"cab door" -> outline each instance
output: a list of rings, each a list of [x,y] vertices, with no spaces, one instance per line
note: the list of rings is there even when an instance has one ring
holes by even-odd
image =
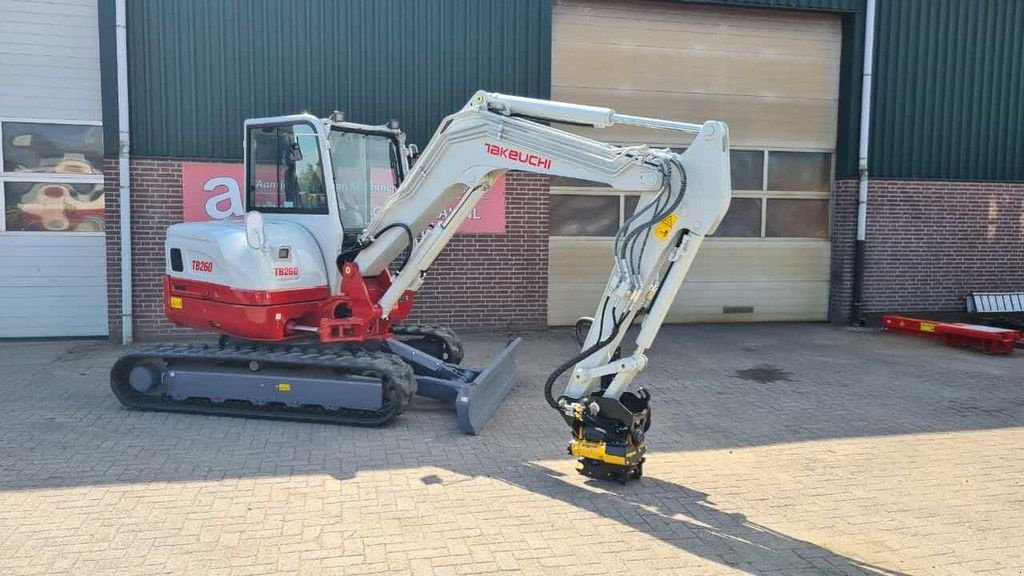
[[[343,242],[343,230],[338,214],[328,140],[322,122],[314,116],[305,114],[270,118],[246,120],[245,127],[245,206],[247,211],[260,211],[268,221],[284,221],[299,224],[309,231],[318,244],[333,296],[340,292],[339,272],[335,263]]]

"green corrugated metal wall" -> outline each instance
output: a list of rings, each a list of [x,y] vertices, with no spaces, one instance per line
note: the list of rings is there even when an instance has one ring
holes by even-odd
[[[862,10],[865,3],[864,0],[674,0],[682,2],[757,7],[778,8],[822,11],[845,12],[853,12]]]
[[[986,180],[1024,180],[1024,0],[880,0],[878,4],[870,162],[872,174],[881,177]]]
[[[382,123],[391,118],[399,118],[411,141],[425,144],[442,117],[460,108],[478,88],[542,97],[550,95],[551,0],[347,0],[307,0],[300,2],[281,0],[129,0],[128,9],[132,155],[189,158],[241,158],[242,121],[248,117],[308,111],[321,116],[341,108],[353,122]]]
[[[241,122],[245,117],[307,110],[320,115],[342,107],[354,121],[381,122],[392,116],[400,118],[413,141],[424,144],[441,117],[462,105],[476,87],[547,98],[550,88],[551,0],[369,0],[288,2],[284,0],[129,0],[129,36],[133,154],[143,156],[238,158]],[[874,176],[930,179],[1024,180],[1024,0],[879,0],[870,166]],[[839,178],[856,175],[865,0],[676,0],[712,4],[843,12],[843,47],[837,168]],[[108,153],[116,153],[116,89],[113,72],[113,34],[101,36],[104,83],[104,114]],[[113,0],[100,0],[101,27],[112,32]]]
[[[842,43],[840,65],[840,75],[835,172],[836,179],[856,177],[858,173],[858,160],[860,129],[860,113],[862,97],[863,58],[864,46],[864,33],[866,26],[866,19],[864,11],[851,14],[845,14],[842,19]]]

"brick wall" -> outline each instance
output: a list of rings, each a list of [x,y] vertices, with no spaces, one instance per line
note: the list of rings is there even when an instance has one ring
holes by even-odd
[[[121,253],[120,244],[120,231],[119,212],[120,206],[118,189],[119,185],[118,164],[117,159],[105,158],[103,167],[104,175],[105,205],[105,238],[107,281],[107,307],[109,336],[112,341],[120,342],[122,326],[121,319],[121,294],[120,257]]]
[[[543,327],[546,321],[548,240],[547,236],[548,186],[546,177],[523,173],[509,173],[506,184],[506,234],[457,235],[432,267],[417,298],[413,321],[442,323],[455,327],[484,327],[516,329]],[[162,305],[162,278],[165,270],[163,246],[167,227],[182,220],[181,173],[180,161],[137,159],[131,161],[133,304],[135,338],[141,341],[188,335],[192,331],[170,324],[164,317]],[[108,191],[106,208],[107,222],[108,313],[111,339],[119,342],[121,333],[120,250],[117,161],[109,158],[105,163],[105,186]]]
[[[852,284],[854,261],[854,248],[856,239],[858,182],[854,180],[840,180],[835,183],[833,195],[832,218],[832,241],[830,279],[830,294],[829,317],[833,323],[849,323],[852,302]]]
[[[957,312],[963,310],[963,297],[973,290],[1018,290],[1024,288],[1024,183],[999,183],[872,180],[865,276],[865,313],[871,316],[889,312],[918,313]],[[431,269],[418,297],[413,320],[454,326],[517,329],[544,327],[546,320],[548,253],[548,185],[546,177],[523,173],[509,173],[506,188],[507,234],[457,235]],[[138,159],[132,161],[134,321],[136,338],[143,341],[185,335],[191,331],[168,324],[162,310],[163,243],[166,227],[182,219],[180,162],[168,160]],[[848,322],[852,295],[853,252],[856,229],[857,180],[836,181],[833,210],[830,315],[834,322]],[[105,164],[107,196],[107,247],[109,327],[112,340],[120,340],[120,244],[116,160],[108,159]]]
[[[180,163],[175,161],[140,159],[133,159],[130,164],[131,207],[133,310],[134,335],[137,340],[144,341],[163,337],[187,335],[192,331],[170,324],[163,315],[162,300],[163,295],[162,280],[165,271],[164,256],[164,242],[166,227],[182,220],[181,185]],[[106,236],[108,279],[108,312],[111,339],[119,342],[121,334],[120,245],[119,207],[118,194],[108,193],[106,202],[107,232]],[[116,191],[118,184],[117,160],[106,159],[105,164],[105,186],[108,191]]]
[[[1008,183],[872,180],[870,185],[864,287],[864,312],[869,315],[892,312],[911,313],[954,313],[964,310],[964,297],[971,291],[1024,290],[1024,183]],[[856,231],[857,182],[853,179],[837,182],[835,190],[832,269],[832,314],[835,321],[848,321],[852,288],[853,249]]]
[[[535,328],[546,326],[548,277],[548,211],[549,191],[547,177],[529,173],[509,172],[506,181],[506,234],[477,234],[456,236],[429,271],[424,285],[417,295],[416,307],[410,320],[466,327]]]

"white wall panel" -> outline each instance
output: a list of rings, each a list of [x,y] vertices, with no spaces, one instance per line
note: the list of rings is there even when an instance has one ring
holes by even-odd
[[[0,337],[87,336],[106,335],[107,329],[105,238],[102,234],[36,233],[0,233],[0,281]]]
[[[0,117],[101,121],[101,102],[97,4],[96,0],[0,0]]]

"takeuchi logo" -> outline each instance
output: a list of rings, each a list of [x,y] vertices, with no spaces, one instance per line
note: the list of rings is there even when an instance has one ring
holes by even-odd
[[[540,168],[547,169],[551,169],[551,159],[547,159],[534,154],[529,154],[515,149],[507,148],[497,145],[488,143],[484,143],[487,153],[490,155],[502,158]]]

